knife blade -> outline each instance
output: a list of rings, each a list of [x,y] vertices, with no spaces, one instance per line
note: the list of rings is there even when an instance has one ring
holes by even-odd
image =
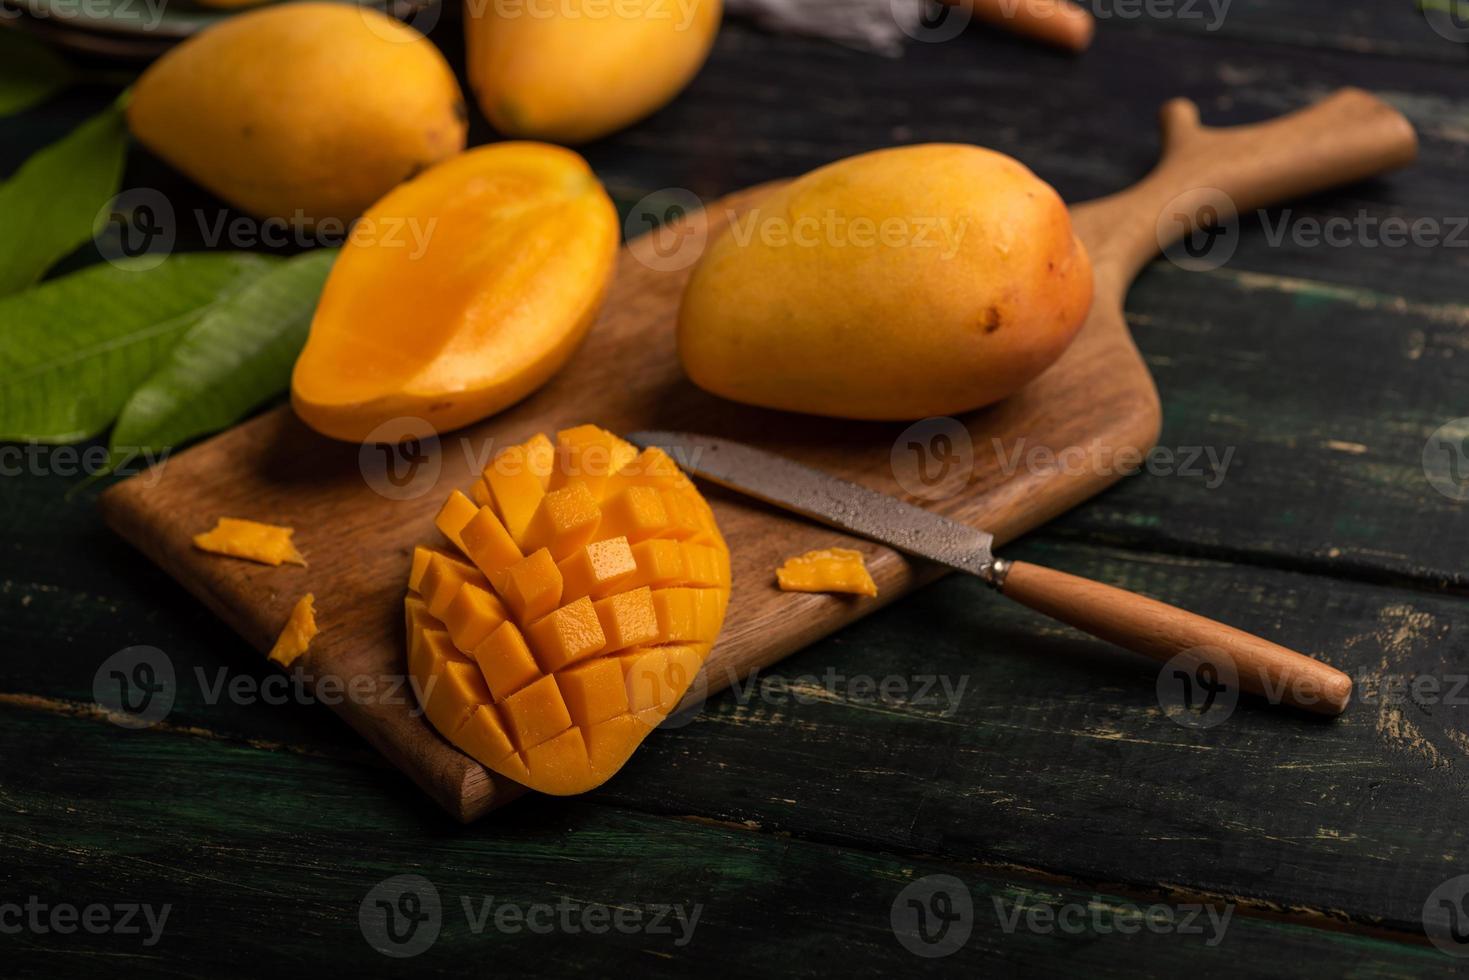
[[[653,445],[665,451],[685,472],[846,532],[887,545],[893,549],[990,580],[994,571],[993,535],[776,454],[736,442],[684,432],[644,431],[627,434],[626,439],[643,449]]]
[[[645,430],[626,437],[638,446],[662,448],[685,472],[855,535],[885,544],[896,550],[978,576],[998,592],[1042,614],[1166,664],[1173,677],[1189,674],[1221,691],[1232,683],[1244,691],[1319,714],[1336,715],[1346,709],[1353,685],[1349,676],[1329,665],[1249,633],[1129,591],[1026,562],[996,558],[990,534],[789,459],[739,443],[690,433]]]

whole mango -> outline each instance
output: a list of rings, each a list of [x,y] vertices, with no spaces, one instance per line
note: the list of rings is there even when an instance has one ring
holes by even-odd
[[[819,168],[761,198],[751,210],[732,218],[699,261],[686,288],[679,316],[678,345],[683,366],[694,383],[719,396],[764,407],[855,419],[902,420],[963,412],[1003,399],[1038,375],[1061,354],[1088,315],[1093,289],[1091,265],[1059,195],[1018,161],[999,153],[968,145],[930,144],[873,151]]]
[[[703,65],[722,17],[719,0],[465,0],[467,67],[471,87],[485,115],[504,135],[570,144],[589,141],[629,125],[659,109],[677,95]]]
[[[138,80],[128,111],[129,126],[139,141],[216,195],[258,217],[313,223],[354,219],[399,182],[464,148],[467,121],[461,91],[443,55],[417,31],[372,9],[349,4],[316,2],[283,4],[234,16],[180,44],[153,64]]]

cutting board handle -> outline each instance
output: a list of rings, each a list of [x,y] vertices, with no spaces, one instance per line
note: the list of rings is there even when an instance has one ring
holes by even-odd
[[[1094,249],[1093,259],[1099,268],[1099,279],[1122,292],[1145,262],[1187,234],[1258,208],[1366,178],[1413,162],[1419,145],[1411,122],[1395,108],[1362,89],[1346,88],[1309,107],[1261,123],[1219,128],[1201,125],[1198,106],[1188,99],[1174,98],[1161,108],[1163,152],[1160,162],[1146,178],[1129,189],[1083,206],[1102,246]]]

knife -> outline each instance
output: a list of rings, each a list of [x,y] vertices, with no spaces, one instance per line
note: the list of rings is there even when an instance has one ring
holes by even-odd
[[[1032,609],[1102,639],[1163,662],[1186,656],[1180,663],[1205,664],[1214,677],[1236,678],[1240,690],[1319,714],[1340,715],[1349,701],[1353,682],[1348,675],[1324,663],[1235,628],[1125,590],[1025,562],[999,558],[993,552],[993,535],[781,456],[735,442],[689,433],[647,430],[626,436],[636,446],[662,448],[687,472],[718,485],[910,555],[977,576],[996,591]]]

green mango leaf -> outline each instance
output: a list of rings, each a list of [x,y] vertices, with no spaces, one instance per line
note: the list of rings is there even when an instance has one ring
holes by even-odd
[[[97,213],[118,193],[126,146],[126,130],[121,108],[115,104],[80,125],[67,136],[32,155],[12,176],[0,184],[0,297],[34,284],[58,261],[92,238]]]
[[[0,30],[0,117],[11,115],[37,105],[76,80],[76,74],[70,65],[51,48],[36,38],[16,30]]]
[[[111,437],[113,463],[141,454],[167,450],[195,437],[223,429],[288,387],[292,368],[305,340],[317,301],[336,255],[335,250],[317,250],[293,257],[210,308],[191,328],[155,371],[128,399]]]
[[[159,363],[211,304],[277,265],[279,260],[247,253],[178,254],[157,265],[156,256],[93,266],[0,300],[0,441],[72,442],[96,435],[112,422],[135,388],[155,371]]]

